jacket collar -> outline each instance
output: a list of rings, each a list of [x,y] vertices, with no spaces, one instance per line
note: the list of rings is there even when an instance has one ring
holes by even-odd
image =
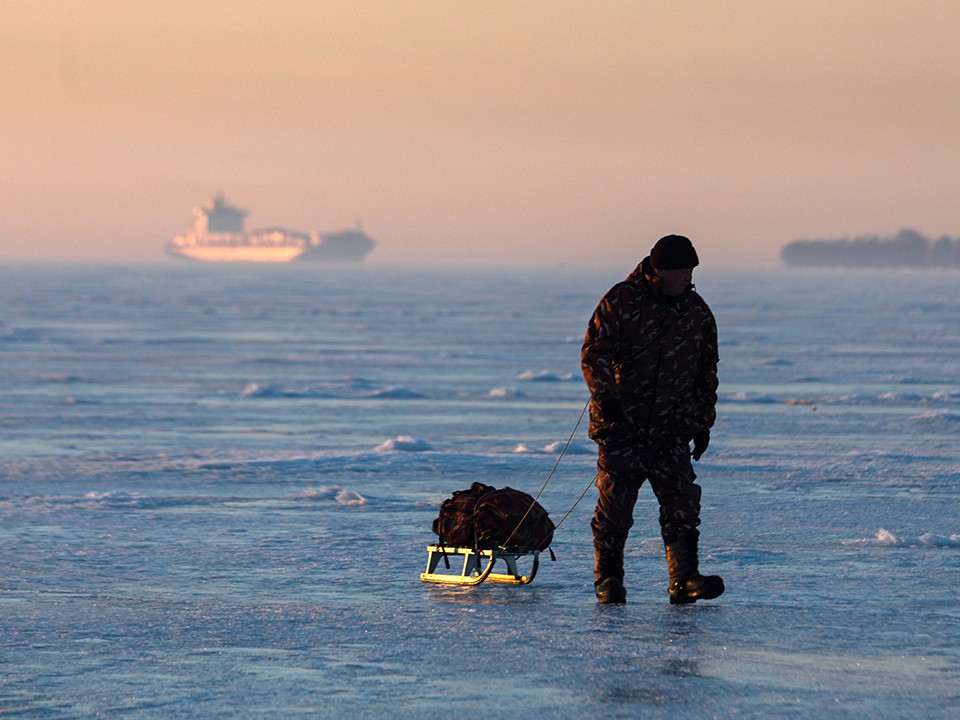
[[[659,302],[669,306],[673,305],[681,299],[689,296],[694,290],[694,285],[691,283],[681,295],[674,297],[669,297],[662,294],[659,290],[659,284],[656,280],[655,271],[650,261],[650,256],[645,257],[627,277],[626,281],[648,288],[655,299]]]

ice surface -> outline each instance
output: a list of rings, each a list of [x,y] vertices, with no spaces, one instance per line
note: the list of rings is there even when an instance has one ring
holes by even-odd
[[[574,505],[595,472],[592,446],[582,423],[539,501],[561,524],[549,559],[530,586],[443,587],[419,583],[438,504],[475,481],[537,493],[563,449],[587,397],[579,375],[579,340],[599,295],[629,271],[398,271],[381,269],[181,267],[5,267],[0,273],[0,715],[15,717],[174,717],[515,718],[894,717],[953,718],[960,699],[960,608],[958,604],[960,427],[960,302],[954,273],[713,272],[701,267],[695,279],[718,317],[721,335],[720,406],[710,449],[696,468],[704,490],[703,565],[725,577],[727,593],[714,602],[671,608],[653,497],[643,489],[627,554],[628,605],[598,608],[592,597],[590,518],[595,494]]]

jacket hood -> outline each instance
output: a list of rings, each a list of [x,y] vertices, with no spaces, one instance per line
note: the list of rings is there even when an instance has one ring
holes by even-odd
[[[654,277],[654,271],[650,261],[650,257],[646,256],[635,268],[626,279],[629,282],[646,282],[648,277]]]

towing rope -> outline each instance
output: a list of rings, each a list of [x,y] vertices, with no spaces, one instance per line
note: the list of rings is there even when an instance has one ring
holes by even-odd
[[[541,496],[554,474],[571,443],[589,406],[589,397],[582,410],[574,427],[559,454],[550,472],[530,505],[513,530],[501,546],[505,547],[508,546],[509,542],[519,529]],[[596,478],[596,474],[594,478],[581,495],[563,517],[560,522],[555,525],[554,532],[572,511],[584,496]]]
[[[584,489],[578,498],[555,526],[554,533],[558,529],[572,512],[597,480],[599,473],[595,473],[593,477]]]

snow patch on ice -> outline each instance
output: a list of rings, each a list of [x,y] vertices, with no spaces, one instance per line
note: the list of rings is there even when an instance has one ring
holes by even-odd
[[[423,395],[414,391],[401,387],[388,386],[382,389],[372,391],[369,395],[370,398],[392,399],[419,399],[424,397]]]
[[[418,452],[429,451],[433,449],[429,442],[409,436],[399,436],[396,438],[388,440],[376,447],[376,452]]]
[[[721,399],[728,402],[742,402],[760,404],[772,404],[778,402],[775,398],[768,394],[747,392],[743,391],[739,391],[720,396]]]
[[[910,418],[910,420],[919,425],[934,429],[947,429],[960,428],[960,412],[949,410],[938,410],[921,413]]]
[[[890,545],[899,545],[904,544],[903,541],[891,532],[883,528],[882,528],[876,533],[875,539],[879,544]]]
[[[960,534],[940,535],[929,532],[924,533],[915,539],[896,534],[884,528],[880,528],[872,539],[851,541],[844,544],[876,544],[894,547],[923,548],[960,548]]]
[[[241,393],[241,397],[257,399],[268,398],[320,399],[343,398],[396,399],[418,399],[425,396],[408,388],[393,386],[379,386],[362,379],[345,378],[341,381],[314,386],[294,388],[273,384],[264,385],[254,382],[248,383]]]
[[[948,536],[943,536],[932,533],[924,533],[919,537],[919,541],[922,546],[931,547],[954,548],[960,548],[960,534],[952,534]]]
[[[566,449],[565,454],[570,455],[591,455],[595,452],[593,448],[581,444],[571,443]],[[542,450],[547,453],[560,453],[564,448],[565,442],[560,441],[556,441],[545,446]]]
[[[341,505],[363,505],[367,504],[367,499],[362,495],[359,492],[339,486],[324,486],[319,488],[312,488],[293,496],[293,499],[300,499],[312,501],[325,502],[333,501]]]
[[[528,370],[519,374],[516,379],[520,381],[529,382],[560,382],[570,380],[573,375],[559,375],[545,370],[537,371]]]
[[[518,443],[512,452],[517,453],[532,453],[541,454],[543,453],[556,455],[564,451],[565,441],[556,441],[549,443],[539,450],[532,448],[525,443]],[[594,450],[583,445],[575,443],[572,443],[566,448],[565,455],[592,455]]]
[[[894,391],[888,391],[880,394],[877,397],[878,400],[886,403],[893,402],[924,402],[927,400],[923,395],[915,393],[906,393]]]
[[[306,388],[298,390],[294,390],[275,385],[261,385],[255,382],[251,382],[246,385],[241,393],[241,397],[246,398],[322,398],[333,397],[328,393],[322,392]]]
[[[525,393],[514,387],[503,387],[501,388],[494,388],[489,391],[488,396],[494,398],[520,398],[525,397]]]
[[[931,401],[950,402],[960,399],[960,392],[944,391],[939,391],[931,394]]]
[[[790,405],[809,405],[822,404],[868,406],[898,404],[913,404],[921,406],[937,403],[954,403],[960,400],[960,393],[940,391],[928,395],[894,390],[890,390],[875,394],[851,392],[809,395],[802,398],[795,396],[780,396],[761,392],[741,391],[721,393],[719,397],[723,402],[761,404],[781,403],[785,402]],[[924,413],[913,418],[922,422],[942,422],[945,415],[949,422],[960,423],[960,413],[948,410],[939,410]]]

